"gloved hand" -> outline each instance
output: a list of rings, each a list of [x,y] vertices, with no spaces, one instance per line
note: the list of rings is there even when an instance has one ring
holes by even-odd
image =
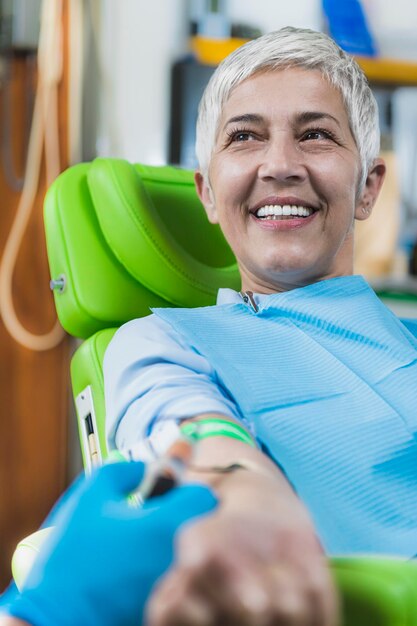
[[[12,605],[17,600],[15,599],[19,596],[19,592],[15,583],[12,580],[11,582],[4,592],[0,596],[0,616],[3,612],[8,613],[8,607]]]
[[[191,485],[178,488],[163,497],[153,499],[140,508],[131,507],[125,497],[137,487],[143,474],[143,464],[134,462],[109,464],[97,470],[90,478],[79,481],[64,498],[52,515],[55,528],[36,560],[25,582],[22,592],[8,603],[8,613],[38,626],[137,626],[142,623],[143,607],[153,585],[169,566],[173,558],[173,538],[178,527],[191,518],[212,510],[217,503],[210,490],[202,486]]]

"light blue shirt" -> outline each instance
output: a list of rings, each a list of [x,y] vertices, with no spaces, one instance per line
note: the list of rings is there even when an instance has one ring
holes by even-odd
[[[218,378],[233,397],[242,414],[254,426],[258,442],[281,469],[311,514],[317,533],[326,552],[333,554],[383,553],[408,557],[415,555],[417,550],[417,338],[407,324],[398,319],[378,298],[362,276],[356,275],[329,278],[306,286],[265,296],[257,307],[248,307],[244,302],[196,308],[156,308],[153,312],[183,335],[187,344],[214,364]]]
[[[147,462],[163,453],[178,434],[178,423],[183,419],[204,413],[214,413],[224,415],[237,420],[256,438],[256,434],[253,424],[247,422],[207,358],[190,348],[183,336],[169,324],[157,316],[151,315],[125,323],[116,333],[107,349],[104,360],[104,378],[106,413],[106,431],[109,448],[131,453],[133,457]],[[217,305],[242,303],[241,295],[232,289],[219,289]],[[255,303],[259,305],[270,296],[262,294],[254,294]],[[417,334],[416,321],[402,320],[408,325],[412,326],[411,331]]]
[[[125,323],[117,332],[107,348],[104,360],[104,378],[106,413],[106,430],[109,449],[116,448],[123,452],[132,451],[134,458],[147,461],[164,452],[178,433],[177,425],[180,420],[204,413],[222,414],[240,422],[252,433],[251,427],[240,413],[233,399],[222,385],[215,370],[205,357],[190,348],[181,335],[166,322],[153,314],[152,315]],[[217,305],[242,302],[240,294],[231,289],[219,289]],[[267,296],[255,294],[254,298],[257,303]]]

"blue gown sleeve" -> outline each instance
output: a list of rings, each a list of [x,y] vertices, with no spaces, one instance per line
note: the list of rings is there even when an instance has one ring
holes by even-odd
[[[246,424],[235,403],[219,380],[214,369],[206,358],[187,345],[183,337],[167,323],[154,315],[126,323],[118,330],[107,348],[104,360],[104,377],[106,412],[106,430],[110,449],[127,450],[146,440],[149,445],[143,447],[143,451],[153,449],[152,440],[154,433],[163,443],[164,431],[168,433],[173,422],[203,413],[215,413],[224,415]],[[138,456],[147,461],[149,456],[144,452]]]

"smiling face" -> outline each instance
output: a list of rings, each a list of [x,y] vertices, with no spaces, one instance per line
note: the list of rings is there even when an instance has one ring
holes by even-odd
[[[219,224],[237,259],[242,279],[242,289],[268,293],[290,289],[335,276],[351,274],[353,263],[353,221],[368,217],[381,186],[385,170],[383,162],[378,158],[368,175],[365,187],[360,194],[358,188],[361,174],[359,154],[349,126],[348,118],[340,93],[327,82],[318,71],[296,68],[257,73],[238,85],[232,92],[223,109],[208,175],[208,185],[200,173],[196,172],[196,187],[211,222]]]

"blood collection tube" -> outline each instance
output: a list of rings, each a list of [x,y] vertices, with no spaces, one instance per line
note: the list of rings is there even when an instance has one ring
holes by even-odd
[[[142,501],[153,497],[162,495],[183,482],[183,478],[184,474],[191,462],[193,450],[193,443],[189,439],[179,438],[170,446],[164,456],[151,463],[146,466],[145,475],[136,493]]]

